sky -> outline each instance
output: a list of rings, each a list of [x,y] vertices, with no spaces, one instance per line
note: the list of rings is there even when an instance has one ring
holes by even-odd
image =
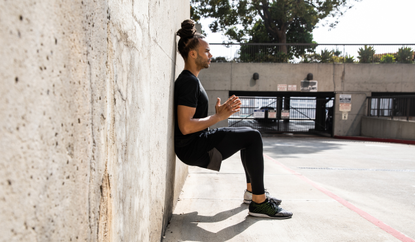
[[[363,1],[354,3],[354,7],[348,10],[344,15],[340,17],[338,25],[333,29],[329,30],[329,27],[322,27],[320,24],[313,32],[313,36],[315,41],[320,44],[326,43],[327,44],[348,43],[361,44],[359,43],[374,44],[386,43],[397,44],[415,44],[415,0],[361,0]],[[209,20],[202,20],[202,28],[207,34],[206,40],[210,43],[221,43],[227,40],[227,38],[218,33],[212,34],[208,28]]]
[[[415,43],[415,0],[362,0],[361,2],[357,2],[353,8],[346,12],[344,16],[340,17],[337,27],[328,32],[328,27],[320,27],[314,30],[313,35],[314,39],[319,43],[367,43],[371,44],[384,43]]]
[[[360,2],[355,3],[354,7],[346,12],[343,16],[339,18],[339,24],[333,29],[329,30],[329,28],[320,26],[313,31],[314,40],[320,43],[369,43],[373,44],[382,43],[415,43],[415,0],[363,0]],[[209,19],[202,22],[202,27],[208,34],[206,40],[211,43],[219,43],[228,39],[220,34],[216,34],[211,33],[208,27]]]

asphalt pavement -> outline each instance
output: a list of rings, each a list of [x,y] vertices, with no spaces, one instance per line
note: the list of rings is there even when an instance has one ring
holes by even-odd
[[[238,153],[223,162],[220,173],[195,167],[189,167],[189,174],[164,237],[163,242],[190,241],[346,241],[415,241],[415,145],[346,140],[342,140],[325,137],[283,135],[276,137],[264,137],[265,186],[272,195],[283,200],[281,207],[294,213],[291,219],[278,220],[252,217],[248,215],[248,205],[242,204],[245,186],[245,177]]]

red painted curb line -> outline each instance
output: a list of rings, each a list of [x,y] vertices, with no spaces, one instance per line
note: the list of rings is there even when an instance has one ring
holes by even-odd
[[[362,210],[358,208],[342,198],[327,190],[321,187],[306,177],[300,174],[295,171],[290,169],[274,159],[267,155],[263,154],[267,159],[272,160],[276,164],[280,166],[294,175],[298,176],[300,178],[322,192],[351,210],[355,212],[376,226],[388,233],[392,235],[396,238],[404,242],[415,242],[415,240],[406,236],[400,232],[389,226],[384,223],[378,219],[374,217]]]
[[[408,144],[415,145],[415,141],[409,140],[402,140],[392,139],[374,138],[366,137],[348,136],[335,136],[333,137],[338,139],[355,140],[364,141],[379,142],[398,143],[404,144]]]

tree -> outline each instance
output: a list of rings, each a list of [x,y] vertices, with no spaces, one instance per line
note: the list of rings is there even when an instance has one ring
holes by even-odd
[[[307,52],[314,52],[316,46],[304,46],[288,45],[282,47],[286,47],[287,52],[285,53],[281,50],[281,46],[271,45],[256,46],[252,45],[250,46],[242,45],[240,51],[240,60],[245,62],[252,61],[259,62],[257,61],[270,62],[286,62],[294,57],[298,58],[302,56]],[[311,33],[312,29],[307,30],[306,28],[302,28],[301,18],[295,20],[293,24],[290,25],[290,28],[287,32],[287,43],[313,43],[313,37]],[[267,31],[263,22],[262,19],[258,19],[253,26],[248,32],[249,38],[246,42],[251,43],[278,43],[278,41],[271,36]]]
[[[332,29],[338,22],[338,17],[344,14],[346,10],[352,7],[351,2],[356,2],[362,0],[191,0],[191,11],[192,17],[196,22],[202,17],[215,19],[209,27],[213,32],[223,31],[226,36],[232,40],[240,42],[250,42],[255,41],[255,38],[261,36],[260,40],[264,42],[263,37],[267,37],[269,42],[276,43],[302,43],[312,43],[312,37],[311,32],[320,21],[329,17],[334,17],[333,22],[325,21]],[[288,50],[286,45],[281,45],[278,50],[288,55]],[[261,29],[262,31],[256,37],[254,29]]]

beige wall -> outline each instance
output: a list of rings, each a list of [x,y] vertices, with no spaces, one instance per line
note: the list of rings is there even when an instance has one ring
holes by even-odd
[[[362,122],[362,135],[365,136],[379,138],[389,139],[410,140],[415,140],[415,122],[413,121],[399,120],[395,120],[385,119],[374,117],[363,117]]]
[[[261,91],[276,91],[279,84],[297,85],[297,91],[300,91],[301,80],[305,80],[308,73],[313,73],[314,79],[318,81],[318,92],[385,92],[415,92],[415,66],[412,64],[326,64],[312,63],[308,64],[260,63],[212,63],[210,68],[202,71],[199,76],[206,90]],[[259,73],[259,80],[253,81],[252,77],[255,72]]]
[[[266,63],[212,63],[210,68],[201,72],[199,77],[207,92],[210,100],[216,100],[216,96],[222,99],[227,99],[229,91],[277,91],[278,84],[297,85],[297,91],[300,91],[301,81],[306,79],[307,73],[312,73],[314,77],[318,82],[318,92],[334,92],[336,97],[335,115],[334,122],[334,135],[341,136],[352,136],[361,134],[361,119],[366,113],[366,97],[371,96],[371,92],[415,92],[415,65],[411,64],[322,64],[314,63],[308,64],[304,63],[300,64]],[[352,110],[349,112],[347,120],[342,120],[342,114],[339,110],[339,94],[352,94]],[[215,102],[210,101],[209,114],[213,114]],[[254,81],[252,77],[255,72],[259,73],[259,80]],[[226,126],[227,122],[223,122],[215,127]]]
[[[175,46],[176,40],[175,33],[180,27],[180,22],[189,16],[189,2],[184,0],[138,1],[94,1],[90,0],[76,1],[27,1],[0,1],[0,105],[0,213],[1,241],[159,241],[186,176],[187,167],[176,161],[173,146],[173,123],[172,100],[174,79],[183,67],[182,61],[176,53]]]

